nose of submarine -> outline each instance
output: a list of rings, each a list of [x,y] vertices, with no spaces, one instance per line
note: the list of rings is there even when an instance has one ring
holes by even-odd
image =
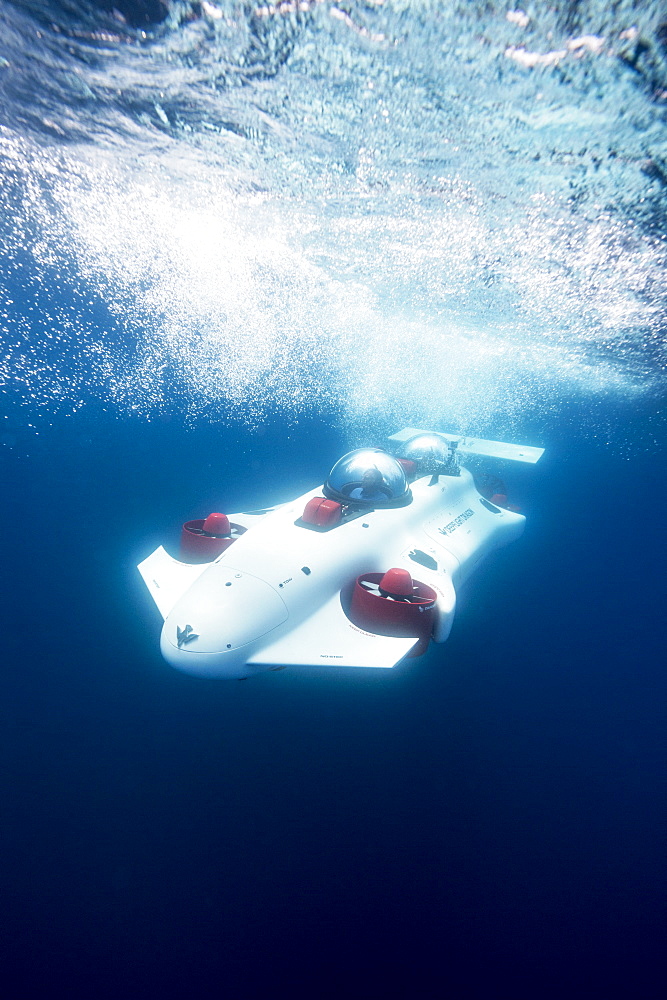
[[[265,581],[222,563],[211,566],[193,585],[175,606],[164,622],[161,639],[161,650],[165,659],[177,669],[204,676],[246,676],[245,663],[262,639],[285,621],[288,616],[287,608],[277,591]]]

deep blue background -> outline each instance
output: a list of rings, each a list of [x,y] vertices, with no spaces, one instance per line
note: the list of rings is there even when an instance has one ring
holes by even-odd
[[[450,642],[391,671],[286,671],[240,682],[205,682],[172,672],[158,656],[160,619],[134,567],[157,543],[177,537],[180,521],[216,509],[236,510],[285,499],[318,483],[349,443],[322,417],[290,426],[270,416],[261,432],[223,424],[184,429],[181,421],[116,420],[90,410],[2,451],[3,640],[2,759],[2,974],[8,996],[174,996],[463,997],[660,996],[664,985],[664,739],[664,479],[661,460],[647,450],[623,460],[614,447],[553,435],[542,463],[507,476],[529,518],[524,538],[486,563],[463,594]]]

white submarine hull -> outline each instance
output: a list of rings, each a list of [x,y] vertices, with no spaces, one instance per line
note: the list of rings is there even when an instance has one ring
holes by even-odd
[[[392,506],[361,505],[362,501],[342,503],[326,499],[326,484],[272,510],[228,515],[237,536],[210,562],[195,565],[173,558],[161,546],[137,567],[164,619],[159,647],[166,661],[179,670],[208,678],[240,678],[268,670],[297,665],[390,668],[412,652],[423,652],[429,641],[442,642],[448,637],[455,613],[456,591],[488,553],[517,539],[524,530],[525,517],[480,495],[469,471],[458,467],[455,475],[419,475],[410,484],[408,501]],[[387,593],[382,587],[389,568],[402,594]],[[325,523],[332,510],[338,521]]]

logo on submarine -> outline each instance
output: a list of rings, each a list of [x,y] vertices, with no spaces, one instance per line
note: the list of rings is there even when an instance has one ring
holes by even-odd
[[[468,508],[445,526],[438,528],[439,532],[444,535],[450,534],[471,517],[473,516],[474,512],[472,508]]]

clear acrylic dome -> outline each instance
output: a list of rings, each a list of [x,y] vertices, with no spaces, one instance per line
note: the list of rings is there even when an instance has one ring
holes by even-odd
[[[401,465],[392,455],[380,449],[368,448],[356,450],[345,455],[334,466],[324,486],[325,495],[332,499],[377,505],[392,505],[408,501],[410,495],[405,473]]]
[[[424,433],[416,436],[405,443],[401,448],[400,457],[415,463],[419,475],[436,474],[449,466],[451,459],[449,447],[447,440],[436,433]]]

